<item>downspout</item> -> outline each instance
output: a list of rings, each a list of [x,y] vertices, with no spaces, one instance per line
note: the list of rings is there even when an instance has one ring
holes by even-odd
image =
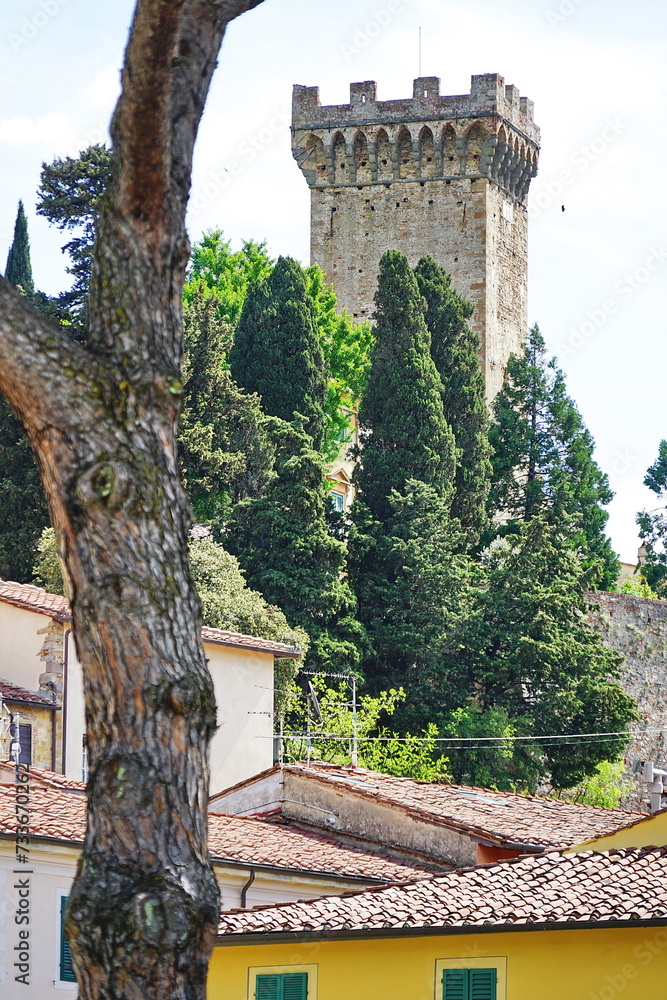
[[[256,872],[253,867],[250,871],[250,876],[247,882],[243,886],[241,890],[241,908],[246,910],[247,906],[247,894],[254,882],[256,877]]]
[[[67,703],[68,683],[69,638],[71,633],[71,627],[65,629],[63,640],[63,686],[62,709],[63,714],[62,719],[62,774],[66,775],[66,749],[67,727],[68,707]]]

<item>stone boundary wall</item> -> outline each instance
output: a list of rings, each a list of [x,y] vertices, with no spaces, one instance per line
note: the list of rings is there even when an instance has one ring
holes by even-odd
[[[667,766],[667,601],[646,598],[622,593],[595,592],[588,595],[593,607],[590,618],[606,644],[624,656],[623,687],[637,702],[641,718],[633,727],[638,734],[626,752],[628,775],[634,785],[634,791],[623,800],[622,807],[647,811],[650,807],[650,787],[642,779],[642,761],[651,760],[659,767]]]

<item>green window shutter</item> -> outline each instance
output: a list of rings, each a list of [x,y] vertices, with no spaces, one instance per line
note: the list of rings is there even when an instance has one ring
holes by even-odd
[[[258,975],[256,979],[255,1000],[307,1000],[307,986],[308,978],[306,973],[295,973],[293,974]]]
[[[258,975],[256,978],[256,989],[255,994],[256,1000],[280,1000],[280,976],[276,975]]]
[[[63,895],[61,898],[60,921],[60,980],[64,982],[76,982],[76,978],[74,972],[71,952],[67,941],[65,937],[64,926],[65,913],[68,897]]]
[[[469,977],[468,970],[458,969],[450,969],[444,970],[443,977],[443,1000],[470,1000],[469,987]]]
[[[469,994],[470,1000],[496,1000],[497,991],[496,987],[497,979],[497,971],[494,967],[490,969],[470,969],[470,987]]]
[[[281,1000],[307,1000],[307,980],[308,978],[306,973],[300,973],[296,974],[286,974],[282,977],[283,981],[283,992]]]
[[[497,1000],[497,971],[494,967],[489,969],[457,969],[443,970],[443,1000]]]

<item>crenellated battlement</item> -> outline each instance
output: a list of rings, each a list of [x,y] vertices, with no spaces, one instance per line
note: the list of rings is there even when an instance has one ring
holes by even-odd
[[[292,144],[294,156],[311,190],[311,262],[319,265],[335,288],[339,304],[360,320],[372,318],[380,257],[389,248],[404,251],[413,266],[428,253],[451,274],[454,287],[474,305],[472,324],[480,338],[480,357],[490,400],[500,388],[508,356],[521,351],[527,327],[527,199],[530,182],[537,172],[540,134],[533,117],[533,103],[497,74],[473,75],[468,95],[442,96],[438,77],[420,77],[415,80],[411,99],[378,102],[375,81],[352,82],[349,104],[321,106],[318,87],[294,86]]]
[[[439,77],[422,77],[415,80],[412,99],[378,102],[375,81],[351,83],[349,105],[321,106],[318,87],[295,86],[293,93],[293,154],[311,187],[390,183],[394,181],[422,181],[426,179],[487,178],[505,190],[513,200],[524,202],[531,179],[537,173],[540,133],[533,120],[533,102],[520,96],[517,87],[506,85],[498,73],[472,76],[470,95],[441,96]]]

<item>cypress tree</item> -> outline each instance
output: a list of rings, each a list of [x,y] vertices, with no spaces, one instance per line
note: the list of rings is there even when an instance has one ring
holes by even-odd
[[[617,581],[620,564],[604,531],[609,514],[603,509],[613,498],[608,479],[594,460],[594,442],[571,398],[567,395],[564,377],[553,359],[549,361],[539,327],[531,329],[523,357],[510,357],[503,387],[496,399],[490,437],[493,450],[493,482],[489,498],[490,513],[501,521],[500,534],[514,531],[538,514],[542,514],[554,525],[567,521],[572,547],[582,559],[587,585],[610,589]]]
[[[358,664],[363,633],[355,618],[356,604],[352,591],[344,578],[346,552],[343,542],[334,537],[329,529],[330,498],[323,459],[299,421],[289,424],[275,418],[272,423],[276,452],[275,473],[261,497],[240,502],[235,508],[225,539],[227,547],[237,556],[251,587],[261,592],[266,601],[281,608],[292,625],[302,627],[311,638],[310,660],[318,669],[354,667]]]
[[[227,363],[227,354],[231,341],[231,330],[227,324],[216,318],[219,308],[218,298],[199,289],[184,306],[184,327],[185,349],[183,380],[183,406],[179,427],[179,451],[184,483],[197,520],[220,524],[227,518],[234,503],[246,497],[258,495],[268,480],[272,467],[274,450],[266,430],[267,417],[263,414],[258,397],[244,392],[233,381]]]
[[[36,546],[43,529],[48,525],[48,513],[40,478],[31,446],[20,422],[4,398],[0,396],[0,577],[25,583],[32,581]]]
[[[441,379],[444,415],[452,429],[459,454],[456,472],[451,514],[459,519],[472,544],[476,543],[488,522],[486,504],[492,476],[491,451],[489,440],[489,416],[485,396],[485,380],[479,364],[479,337],[467,323],[474,308],[452,288],[451,277],[430,257],[423,257],[415,271],[420,292],[426,302],[425,318],[431,337],[431,354]]]
[[[420,728],[431,720],[423,707],[427,687],[442,699],[442,648],[466,586],[467,562],[454,554],[463,544],[458,522],[449,520],[457,453],[453,435],[444,415],[441,381],[430,353],[430,338],[423,315],[424,305],[415,276],[404,254],[389,250],[381,260],[375,312],[375,337],[366,391],[360,407],[361,443],[360,462],[354,474],[358,494],[351,512],[352,525],[349,543],[349,575],[359,603],[359,615],[372,647],[362,665],[370,688],[375,691],[402,684],[408,691],[408,699],[399,711],[403,723]]]
[[[316,325],[314,305],[308,293],[303,269],[293,259],[280,257],[268,279],[255,280],[249,288],[230,354],[230,365],[233,379],[248,392],[258,394],[267,413],[288,422],[293,421],[295,413],[305,418],[305,428],[318,450],[323,446],[325,427],[325,407],[327,396],[327,377]]]
[[[33,298],[35,291],[32,270],[27,220],[24,208],[23,202],[19,200],[14,232],[13,241],[9,249],[5,274],[6,280],[15,287],[19,287],[28,298]]]
[[[430,338],[424,317],[423,302],[416,279],[405,255],[397,251],[387,251],[381,259],[375,313],[375,342],[372,349],[366,392],[360,406],[359,419],[363,449],[362,460],[355,472],[355,482],[360,498],[375,519],[384,520],[390,513],[389,497],[392,490],[402,491],[410,478],[431,485],[438,493],[450,495],[457,462],[457,453],[454,437],[444,415],[441,382],[430,352]]]

